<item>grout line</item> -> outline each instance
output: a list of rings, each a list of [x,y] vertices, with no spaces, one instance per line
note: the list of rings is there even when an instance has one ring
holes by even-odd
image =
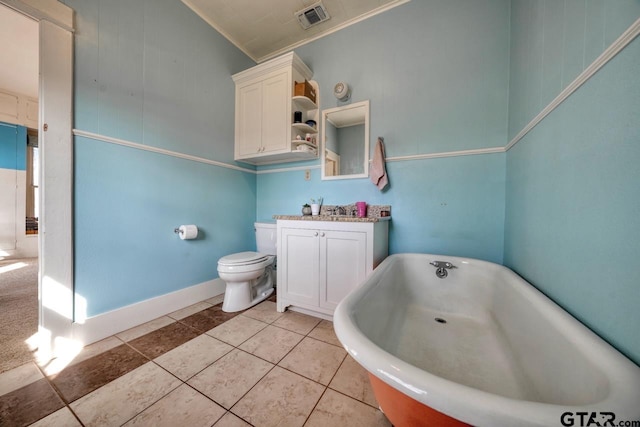
[[[326,386],[325,387],[322,393],[307,416],[303,425],[306,425],[309,419],[316,409],[318,405],[326,393],[329,388],[330,387]]]
[[[40,371],[44,378],[57,395],[59,399],[63,402],[64,406],[39,419],[39,420],[34,421],[34,423],[39,421],[66,407],[83,427],[85,425],[80,419],[70,406],[70,404],[61,392],[55,385],[53,382],[46,374],[39,364],[34,361],[33,362]]]
[[[170,390],[164,395],[160,397],[156,400],[147,406],[139,412],[138,412],[129,419],[122,423],[121,425],[124,425],[138,416],[157,403],[161,400],[165,398],[184,384],[182,380],[172,373],[168,371],[161,366],[156,363],[152,360],[149,361],[156,366],[164,370],[175,378],[182,383],[178,385],[174,388]],[[140,365],[143,366],[145,365]]]
[[[305,420],[306,423],[316,407],[318,403],[328,388],[328,385],[325,385],[298,373],[279,365],[279,363],[287,357],[294,349],[298,347],[305,338],[313,339],[314,338],[307,336],[321,323],[322,319],[306,334],[302,334],[273,324],[284,316],[284,312],[283,315],[269,323],[265,322],[269,326],[273,326],[277,328],[301,335],[303,338],[297,343],[282,357],[275,364],[257,355],[248,352],[236,347],[237,350],[241,351],[265,361],[273,365],[273,367],[267,372],[245,393],[235,402],[229,410],[229,412],[248,423],[249,422],[231,410],[248,394],[271,372],[277,367],[283,370],[313,382],[322,386],[324,389],[320,397]],[[244,343],[265,329],[266,327],[243,342]],[[244,316],[255,320],[249,316]]]

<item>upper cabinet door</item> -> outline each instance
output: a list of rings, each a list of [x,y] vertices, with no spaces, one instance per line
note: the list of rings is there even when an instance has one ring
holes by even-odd
[[[236,158],[248,156],[256,154],[261,151],[262,143],[262,121],[263,97],[262,82],[255,82],[238,88],[237,96],[236,115]]]
[[[318,92],[318,84],[310,78],[314,75],[293,51],[288,53],[233,75],[233,79],[236,85],[235,132],[235,144],[234,159],[253,164],[270,164],[303,160],[318,159],[318,150],[314,144],[305,141],[305,134],[316,130],[301,123],[294,124],[292,111],[300,111],[305,119],[318,120],[318,106],[310,101],[301,105],[293,97],[294,81],[309,81]]]
[[[290,80],[289,73],[286,71],[267,79],[263,83],[263,104],[262,108],[263,114],[262,126],[263,132],[263,141],[262,139],[263,152],[268,152],[284,150],[289,150],[291,142],[290,133],[290,106],[291,102],[290,97]]]

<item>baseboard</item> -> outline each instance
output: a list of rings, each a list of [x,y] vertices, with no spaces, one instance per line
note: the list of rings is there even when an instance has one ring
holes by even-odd
[[[181,309],[193,304],[224,293],[226,285],[224,281],[219,278],[156,297],[88,318],[82,323],[73,323],[73,339],[86,345],[97,341]]]
[[[289,306],[285,309],[307,315],[314,317],[319,318],[333,322],[333,316],[324,313],[295,306]]]

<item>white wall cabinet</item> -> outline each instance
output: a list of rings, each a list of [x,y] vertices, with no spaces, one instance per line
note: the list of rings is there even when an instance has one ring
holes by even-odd
[[[303,111],[303,121],[313,119],[318,123],[318,104],[308,100],[302,103],[299,97],[293,97],[294,83],[312,79],[312,71],[292,52],[232,76],[236,85],[235,130],[235,160],[253,164],[277,163],[318,158],[318,149],[311,146],[308,150],[302,142],[306,133],[317,133],[317,127],[311,128],[304,124],[293,124],[293,111]],[[317,83],[310,81],[315,86],[317,94]]]
[[[38,129],[38,116],[39,106],[38,99],[26,95],[8,91],[4,89],[0,89],[0,121],[24,126],[29,128]]]
[[[299,311],[325,318],[331,318],[337,305],[345,296],[359,285],[388,254],[388,221],[370,222],[345,222],[323,221],[277,220],[278,243],[277,248],[278,263],[277,272],[277,284],[278,288],[277,309],[281,312],[290,306]]]

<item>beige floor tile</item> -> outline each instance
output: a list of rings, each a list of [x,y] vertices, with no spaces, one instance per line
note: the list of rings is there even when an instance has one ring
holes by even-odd
[[[126,427],[137,426],[172,427],[176,426],[205,427],[211,426],[225,414],[226,410],[187,385],[184,384],[170,393],[125,424]]]
[[[120,425],[139,413],[180,385],[179,380],[153,363],[149,362],[123,376],[88,394],[70,404],[71,408],[82,422],[86,426]]]
[[[239,348],[266,360],[276,364],[304,338],[304,336],[287,330],[270,325],[239,346]]]
[[[217,305],[221,303],[223,303],[224,299],[224,293],[213,297],[206,300],[204,301],[212,305]]]
[[[352,427],[390,427],[391,423],[386,418],[379,410],[329,389],[325,393],[307,421],[305,427],[347,426]]]
[[[77,420],[72,413],[67,407],[64,407],[44,418],[30,425],[30,427],[62,427],[60,426],[69,427],[80,427],[82,426]]]
[[[154,359],[155,362],[182,380],[187,380],[232,350],[233,347],[214,338],[203,334]]]
[[[227,412],[213,427],[251,427],[251,425],[247,423],[243,420],[236,416],[230,412]]]
[[[275,321],[283,315],[284,313],[277,312],[276,307],[276,303],[269,301],[265,301],[242,313],[242,315],[250,317],[254,319],[262,321],[266,323],[271,323]]]
[[[167,316],[172,318],[176,320],[180,320],[198,312],[211,307],[213,305],[206,302],[199,302],[197,303],[171,313],[167,315]]]
[[[30,362],[0,374],[0,396],[15,391],[44,377],[38,368],[34,363]]]
[[[331,344],[342,347],[342,345],[335,334],[332,322],[326,320],[322,320],[308,335],[308,336],[325,342]]]
[[[273,325],[304,335],[306,335],[320,323],[321,319],[307,315],[291,311],[287,311],[273,323]]]
[[[268,374],[232,408],[234,413],[253,425],[264,427],[281,426],[294,427],[303,425],[325,389],[322,385],[290,372],[276,366],[272,371]]]
[[[264,328],[269,324],[244,316],[237,316],[231,319],[205,333],[211,336],[234,346],[238,346]]]
[[[120,333],[116,334],[116,336],[125,342],[130,341],[141,336],[159,329],[164,327],[170,324],[175,322],[175,320],[166,316],[161,317],[127,330]]]
[[[325,385],[328,385],[343,361],[346,355],[346,351],[330,344],[310,338],[305,337],[278,365]]]
[[[348,354],[338,370],[335,376],[329,385],[329,387],[340,392],[370,405],[376,408],[379,406],[375,398],[369,379],[367,371],[350,356]]]
[[[235,349],[189,380],[188,384],[195,388],[224,407],[229,409],[274,366],[263,360],[242,351]]]

